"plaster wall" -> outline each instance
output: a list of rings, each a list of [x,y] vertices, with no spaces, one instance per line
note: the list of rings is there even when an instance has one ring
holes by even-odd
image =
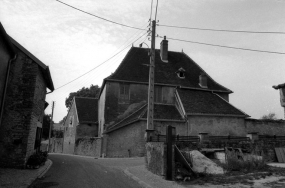
[[[225,136],[230,135],[241,136],[245,136],[247,133],[245,126],[244,118],[237,117],[217,116],[188,116],[188,120],[189,132],[191,136],[196,136],[201,132],[209,133],[209,135],[218,136]]]
[[[258,132],[259,135],[270,135],[285,136],[285,121],[283,120],[276,120],[278,121],[270,120],[264,120],[250,119],[246,119],[245,122],[246,131],[249,132]]]
[[[75,142],[76,133],[76,129],[78,124],[78,121],[75,103],[73,98],[73,102],[71,107],[66,118],[66,120],[64,124],[64,136],[63,149],[63,153],[70,154],[74,154]],[[71,122],[72,120],[72,124]]]
[[[102,136],[103,135],[104,127],[103,127],[105,123],[105,107],[106,95],[106,91],[107,83],[104,87],[99,99],[98,106],[98,114],[99,130],[99,136]]]
[[[146,128],[146,122],[144,121],[139,121],[112,132],[107,134],[109,135],[108,136],[106,152],[107,157],[126,157],[143,156],[145,152],[145,141],[144,136]]]

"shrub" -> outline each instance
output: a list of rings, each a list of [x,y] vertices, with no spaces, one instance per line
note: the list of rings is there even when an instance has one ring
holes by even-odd
[[[238,158],[238,156],[234,153],[236,152],[228,152],[227,157],[226,164],[223,164],[222,167],[228,171],[236,171],[249,172],[262,170],[266,170],[268,167],[264,159],[259,159],[256,157],[247,157],[249,158],[242,160],[244,159]]]
[[[47,160],[48,154],[45,150],[45,152],[38,151],[40,152],[37,152],[31,155],[28,160],[27,163],[27,167],[30,168],[36,168],[38,166],[45,164],[46,160]]]

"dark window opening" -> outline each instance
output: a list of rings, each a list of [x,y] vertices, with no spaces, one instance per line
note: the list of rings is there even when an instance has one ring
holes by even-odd
[[[119,99],[119,103],[129,103],[130,95],[130,85],[128,84],[120,84]]]
[[[162,103],[162,86],[155,86],[154,95],[154,102],[158,103]]]

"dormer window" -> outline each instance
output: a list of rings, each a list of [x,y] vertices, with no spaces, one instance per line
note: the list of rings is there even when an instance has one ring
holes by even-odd
[[[181,66],[181,68],[178,69],[180,70],[176,71],[177,76],[181,79],[184,79],[185,77],[185,68],[184,70]]]
[[[199,83],[200,87],[204,88],[208,88],[207,83],[207,77],[205,73],[203,72],[202,72],[199,77]]]

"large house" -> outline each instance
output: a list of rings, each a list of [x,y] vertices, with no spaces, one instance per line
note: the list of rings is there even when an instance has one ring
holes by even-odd
[[[74,96],[72,103],[67,115],[63,124],[64,129],[64,133],[63,138],[64,136],[63,147],[63,153],[72,154],[84,155],[99,156],[100,149],[101,145],[101,139],[97,138],[98,136],[98,99],[92,98],[82,97],[78,97]],[[89,142],[86,144],[86,140]]]
[[[48,105],[45,101],[47,90],[48,89],[53,92],[54,88],[50,72],[48,67],[12,38],[6,33],[1,23],[0,24],[0,166],[11,167],[16,167],[20,168],[24,167],[30,155],[34,153],[40,147],[44,110]]]
[[[168,42],[165,38],[161,43],[161,50],[155,50],[155,66],[154,123],[155,134],[165,134],[167,124],[176,127],[176,134],[183,135],[196,135],[200,132],[205,132],[215,135],[246,135],[245,118],[249,116],[229,103],[229,95],[232,91],[216,82],[196,63],[184,52],[174,52],[168,51]],[[146,127],[148,85],[149,77],[149,49],[132,47],[127,54],[115,72],[104,80],[99,97],[98,108],[99,136],[103,137],[102,150],[102,155],[109,157],[117,157],[136,156],[143,155],[145,148],[145,138],[144,138]]]

